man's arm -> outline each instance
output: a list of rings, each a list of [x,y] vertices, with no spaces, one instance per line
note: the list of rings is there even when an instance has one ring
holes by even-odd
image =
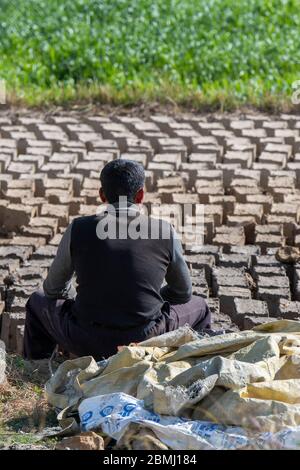
[[[173,245],[173,256],[167,270],[165,278],[167,285],[163,286],[161,290],[161,294],[164,300],[168,301],[173,304],[180,304],[188,302],[191,298],[192,294],[192,285],[189,270],[185,260],[183,256],[183,252],[181,243],[173,228],[172,227]]]
[[[70,247],[71,243],[71,236],[72,224],[70,224],[64,233],[58,248],[56,256],[51,265],[46,279],[43,284],[44,293],[48,297],[56,299],[66,299],[75,297],[76,293],[71,283],[72,276],[74,271],[73,263],[72,263]]]

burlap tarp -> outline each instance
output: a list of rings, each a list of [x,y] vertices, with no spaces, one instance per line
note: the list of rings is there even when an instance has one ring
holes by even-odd
[[[255,327],[253,330],[230,333],[212,337],[201,337],[188,327],[181,328],[175,332],[165,334],[136,345],[126,347],[106,361],[98,363],[91,357],[84,357],[64,362],[45,386],[49,403],[63,410],[59,418],[67,418],[84,398],[116,392],[122,392],[144,400],[145,406],[160,414],[175,415],[197,420],[207,420],[228,425],[235,425],[254,430],[275,432],[285,427],[300,425],[300,323],[296,321],[280,320]],[[71,421],[64,421],[64,425],[71,425]]]

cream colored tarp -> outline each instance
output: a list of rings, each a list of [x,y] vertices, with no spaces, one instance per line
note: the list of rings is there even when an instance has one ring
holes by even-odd
[[[195,420],[208,420],[227,425],[235,425],[254,430],[276,432],[284,427],[300,425],[300,322],[282,320],[261,325],[250,331],[236,332],[218,336],[201,338],[188,327],[146,341],[137,345],[125,347],[117,354],[106,361],[97,364],[91,356],[64,362],[45,386],[49,402],[54,406],[64,410],[60,417],[65,418],[71,410],[77,409],[78,404],[85,398],[118,392],[122,392],[144,400],[145,406],[160,414],[186,417]]]

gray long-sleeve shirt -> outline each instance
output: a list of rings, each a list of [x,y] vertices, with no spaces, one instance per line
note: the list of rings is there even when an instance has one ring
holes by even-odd
[[[72,279],[74,272],[74,268],[71,255],[71,240],[72,222],[64,233],[58,248],[56,256],[51,266],[47,277],[43,284],[44,291],[47,296],[53,298],[62,298],[64,299],[76,297],[76,291],[72,284]],[[171,303],[176,304],[184,303],[191,299],[192,291],[192,286],[188,268],[183,256],[183,252],[181,243],[174,229],[172,229],[171,235],[173,238],[173,254],[172,259],[167,269],[165,278],[166,284],[161,289],[161,294],[163,298]]]

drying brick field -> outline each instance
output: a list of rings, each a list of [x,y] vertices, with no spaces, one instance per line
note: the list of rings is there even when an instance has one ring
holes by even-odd
[[[54,257],[63,232],[73,218],[94,213],[98,208],[99,171],[108,160],[119,158],[128,158],[143,163],[146,169],[146,204],[159,203],[162,214],[172,207],[174,218],[180,217],[182,204],[188,203],[204,205],[204,245],[184,244],[186,259],[191,270],[194,293],[206,298],[213,312],[214,328],[247,329],[273,318],[298,319],[300,315],[300,264],[282,264],[275,256],[276,250],[283,245],[298,246],[300,238],[300,119],[296,116],[284,114],[275,117],[261,114],[213,115],[179,115],[175,118],[167,115],[154,114],[144,118],[126,115],[94,115],[75,113],[47,114],[28,112],[17,114],[3,112],[0,116],[0,278],[1,292],[0,311],[2,315],[1,337],[9,351],[21,352],[24,327],[25,305],[28,296],[40,286]],[[3,281],[12,274],[13,285],[7,289]],[[189,223],[192,227],[196,219],[192,214]]]

